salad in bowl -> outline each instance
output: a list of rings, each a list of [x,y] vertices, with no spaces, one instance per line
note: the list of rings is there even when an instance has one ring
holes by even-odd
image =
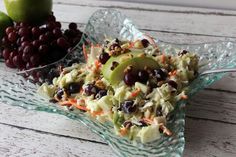
[[[133,41],[124,41],[117,39],[110,40],[106,39],[104,43],[99,45],[83,46],[84,55],[86,59],[86,63],[75,63],[71,66],[61,70],[60,76],[53,79],[52,84],[46,83],[40,86],[38,92],[42,95],[47,97],[52,101],[66,107],[70,110],[81,110],[87,113],[101,122],[111,122],[117,135],[124,136],[132,140],[140,141],[144,143],[152,142],[160,138],[161,134],[172,136],[171,130],[166,127],[167,117],[174,109],[177,102],[183,99],[187,99],[187,91],[189,83],[197,77],[198,71],[198,55],[181,49],[178,54],[172,55],[168,55],[161,51],[151,38],[150,38]]]

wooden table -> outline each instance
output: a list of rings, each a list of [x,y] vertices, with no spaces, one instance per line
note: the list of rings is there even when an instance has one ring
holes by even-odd
[[[193,43],[208,42],[229,39],[235,40],[236,36],[236,11],[215,10],[191,8],[175,7],[134,3],[82,0],[54,0],[54,12],[58,20],[66,24],[73,21],[78,23],[80,28],[83,29],[88,19],[94,11],[104,8],[115,8],[121,11],[132,19],[142,31],[149,33],[162,40],[179,43]],[[19,107],[15,107],[0,103],[0,156],[9,157],[7,156],[16,157],[20,156],[27,157],[54,157],[58,156],[63,157],[69,157],[73,156],[78,157],[94,157],[98,156],[107,157],[114,156],[113,152],[106,143],[100,138],[78,122],[69,119],[63,116],[41,112],[31,111],[25,110]],[[230,74],[207,89],[202,91],[193,98],[187,108],[186,127],[185,131],[186,143],[184,156],[189,157],[236,157],[236,75]],[[0,5],[1,10],[5,9],[1,0]]]

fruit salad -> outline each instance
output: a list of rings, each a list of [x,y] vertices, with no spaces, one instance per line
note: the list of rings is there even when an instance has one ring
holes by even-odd
[[[80,110],[95,118],[99,121],[112,123],[114,127],[114,132],[118,135],[137,141],[144,143],[152,142],[158,139],[163,135],[171,136],[173,132],[166,127],[168,115],[173,111],[178,101],[187,99],[187,88],[190,82],[196,78],[198,73],[198,55],[181,49],[177,55],[169,55],[162,52],[149,37],[148,39],[137,40],[133,42],[129,41],[121,41],[117,39],[111,40],[107,40],[101,45],[83,46],[84,55],[86,59],[86,63],[73,64],[71,67],[67,67],[62,70],[60,76],[53,79],[52,84],[45,83],[41,85],[38,91],[41,95],[48,97],[51,101],[59,104],[71,110]]]

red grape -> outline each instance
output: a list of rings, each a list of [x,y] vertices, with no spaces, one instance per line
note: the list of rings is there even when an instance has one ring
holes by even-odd
[[[8,34],[8,40],[12,42],[15,42],[17,39],[17,34],[14,32],[12,32]]]
[[[49,51],[49,49],[47,45],[46,45],[40,45],[38,51],[40,52],[38,53],[45,54]]]
[[[70,23],[69,25],[69,29],[76,30],[77,28],[77,24],[75,23]]]
[[[81,37],[82,36],[82,32],[81,31],[77,29],[76,31],[75,29],[77,36]]]
[[[49,41],[50,40],[53,38],[53,33],[49,31],[45,33],[46,39],[47,37]]]
[[[26,63],[26,68],[27,70],[33,68],[34,66],[29,62]]]
[[[39,47],[41,43],[39,40],[34,40],[32,43],[32,44],[36,49],[39,48]]]
[[[54,22],[50,22],[46,24],[46,28],[49,30],[53,30],[55,27],[55,23]]]
[[[82,34],[77,28],[77,23],[70,23],[69,29],[64,32],[61,28],[62,26],[60,22],[56,21],[56,16],[50,15],[44,25],[38,26],[40,25],[31,25],[25,22],[16,22],[14,26],[8,27],[5,30],[5,34],[0,41],[4,49],[0,54],[5,60],[7,66],[12,68],[14,67],[20,69],[29,69],[33,67],[47,64],[56,61],[64,56],[73,49],[73,46],[77,44],[80,40]]]
[[[7,27],[5,31],[7,35],[8,35],[15,30],[14,28],[10,26],[11,27]]]
[[[46,32],[48,30],[44,27],[42,27],[40,28],[41,34],[42,34]]]
[[[10,44],[10,42],[6,36],[2,38],[2,44],[5,45],[5,46]]]
[[[40,36],[42,32],[40,28],[38,27],[33,27],[31,30],[33,36],[35,37],[39,37]]]
[[[22,38],[23,36],[28,37],[30,34],[30,32],[28,28],[24,27],[20,28],[18,33]]]
[[[27,27],[29,25],[23,22],[21,22],[19,23],[20,27]]]
[[[18,53],[23,52],[24,48],[25,47],[22,46],[18,47]]]
[[[73,43],[73,47],[74,46],[79,43],[81,38],[75,37],[73,40],[72,45]]]
[[[25,46],[25,47],[23,51],[25,53],[27,53],[32,54],[34,51],[34,49],[32,45],[29,45]]]
[[[67,42],[65,38],[62,37],[57,39],[57,44],[59,47],[67,49],[69,47],[69,43]]]
[[[15,67],[11,59],[7,59],[5,62],[6,66],[7,66],[11,68],[15,68]]]
[[[65,34],[68,38],[72,38],[76,36],[76,31],[71,29],[65,31]]]
[[[30,59],[31,55],[32,54],[23,52],[22,59],[23,61],[28,62]]]
[[[2,55],[6,61],[9,57],[11,52],[9,49],[5,48],[2,53]]]
[[[28,41],[29,39],[29,38],[25,36],[20,38],[21,43],[25,41]]]
[[[62,36],[62,33],[60,29],[59,28],[55,28],[54,30],[53,28],[53,33],[54,37],[58,38]]]
[[[25,41],[20,44],[22,45],[20,46],[25,47],[30,45],[30,42],[29,41]]]
[[[52,48],[56,48],[57,46],[57,40],[53,40],[50,44],[50,45]]]
[[[22,60],[20,56],[17,55],[13,57],[13,64],[17,67],[21,67],[23,61]]]
[[[47,36],[44,34],[43,34],[39,36],[39,40],[43,43],[47,43],[48,39],[49,40],[48,36]]]
[[[36,54],[30,57],[30,63],[34,66],[38,66],[40,62],[40,56]]]
[[[49,15],[47,21],[51,22],[55,22],[56,20],[55,16],[53,15]]]
[[[17,55],[17,51],[13,50],[10,54],[9,59],[13,59],[13,57]]]
[[[60,28],[61,28],[61,23],[59,22],[55,22],[55,27]]]

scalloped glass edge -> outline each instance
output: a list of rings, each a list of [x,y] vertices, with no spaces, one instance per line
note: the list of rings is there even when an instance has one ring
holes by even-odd
[[[48,101],[40,97],[35,91],[37,90],[37,86],[28,81],[24,81],[23,77],[17,78],[14,72],[0,65],[0,101],[11,105],[20,106],[32,110],[44,111],[52,113],[62,114],[74,120],[78,120],[88,127],[94,132],[100,136],[111,146],[115,153],[119,156],[175,156],[175,157],[182,156],[185,142],[184,138],[185,112],[185,101],[179,102],[176,106],[175,111],[171,114],[168,126],[175,134],[171,137],[164,136],[159,140],[152,143],[143,145],[139,143],[135,144],[126,139],[117,136],[113,134],[112,127],[109,123],[102,124],[81,112],[80,111],[70,112],[54,104],[49,103]],[[46,67],[38,68],[19,73],[20,74],[26,74],[37,71],[42,71],[46,69],[54,68],[60,64],[64,64],[72,59],[77,58],[81,61],[84,61],[81,52],[81,45],[86,42],[101,43],[105,37],[117,37],[123,39],[133,40],[143,38],[144,34],[138,30],[134,24],[124,15],[118,11],[111,9],[105,9],[103,10],[98,10],[91,16],[85,29],[85,34],[80,42],[74,50],[74,53],[68,55],[63,59]],[[236,49],[236,44],[230,41],[190,45],[178,44],[173,44],[165,42],[159,40],[155,40],[161,49],[167,53],[176,53],[180,49],[185,49],[193,51],[200,54],[200,59],[202,64],[206,64],[200,70],[235,67],[236,55],[235,51]],[[191,83],[189,94],[191,96],[200,90],[208,86],[214,82],[222,78],[224,74],[214,74],[201,77],[198,78]]]

